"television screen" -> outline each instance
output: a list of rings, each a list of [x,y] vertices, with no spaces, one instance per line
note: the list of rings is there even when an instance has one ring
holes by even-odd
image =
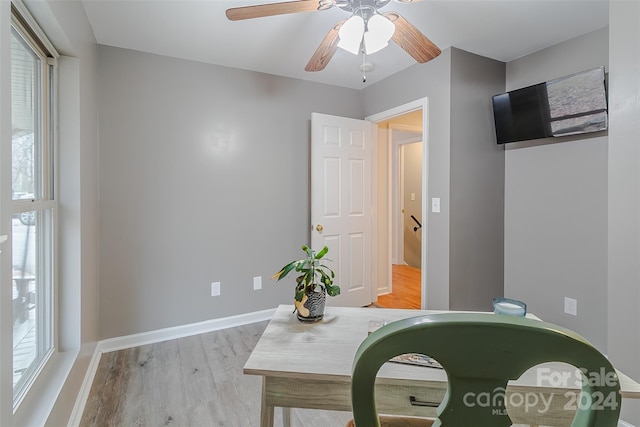
[[[608,125],[607,116],[607,105],[604,66],[594,69],[494,96],[492,101],[497,140],[498,144],[534,139],[569,135],[606,130]]]

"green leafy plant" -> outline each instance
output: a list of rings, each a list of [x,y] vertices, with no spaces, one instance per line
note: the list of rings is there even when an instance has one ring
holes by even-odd
[[[301,302],[305,293],[315,292],[318,287],[323,291],[330,296],[336,296],[340,294],[340,287],[333,284],[335,277],[335,272],[325,264],[323,258],[328,252],[328,246],[323,247],[318,253],[307,246],[303,244],[302,249],[306,254],[306,257],[299,260],[295,260],[287,264],[277,273],[271,278],[279,281],[287,276],[291,272],[301,273],[296,277],[295,300]]]

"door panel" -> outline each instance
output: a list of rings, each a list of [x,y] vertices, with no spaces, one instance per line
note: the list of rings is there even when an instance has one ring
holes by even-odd
[[[325,244],[330,248],[327,257],[331,261],[329,265],[337,275],[336,284],[341,286],[341,296],[328,299],[328,305],[357,306],[369,305],[373,300],[372,271],[372,164],[371,122],[313,113],[312,118],[311,179],[312,204],[311,209],[312,237],[311,241],[313,249],[320,250]]]

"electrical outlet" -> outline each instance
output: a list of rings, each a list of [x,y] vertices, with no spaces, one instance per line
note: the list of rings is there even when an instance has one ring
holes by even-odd
[[[253,288],[254,290],[258,290],[262,288],[262,280],[261,276],[257,276],[253,278]]]
[[[572,298],[565,297],[564,300],[564,313],[572,315],[577,316],[577,300]]]
[[[212,283],[211,284],[211,296],[219,296],[221,292],[221,283],[219,282],[214,282]]]

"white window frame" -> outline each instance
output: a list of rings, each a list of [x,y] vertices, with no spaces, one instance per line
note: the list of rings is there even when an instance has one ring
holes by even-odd
[[[44,316],[50,323],[46,325],[39,324],[38,328],[47,331],[48,351],[41,356],[37,364],[25,374],[25,380],[20,382],[20,388],[13,393],[13,410],[14,414],[58,346],[57,321],[57,227],[57,181],[56,170],[58,162],[55,143],[57,115],[55,100],[57,93],[57,63],[58,53],[20,0],[11,0],[11,33],[15,30],[37,55],[42,63],[40,79],[41,91],[40,95],[42,106],[39,119],[42,141],[42,150],[40,154],[43,164],[36,166],[40,190],[33,199],[21,200],[13,200],[9,202],[11,214],[34,211],[41,213],[38,221],[50,221],[48,225],[50,233],[38,236],[40,247],[46,247],[49,253],[45,254],[48,260],[42,271],[38,272],[39,279],[51,285],[41,289],[47,300],[46,304],[41,308],[45,310]],[[2,179],[11,179],[11,170],[3,171]],[[12,345],[12,341],[5,344]]]

